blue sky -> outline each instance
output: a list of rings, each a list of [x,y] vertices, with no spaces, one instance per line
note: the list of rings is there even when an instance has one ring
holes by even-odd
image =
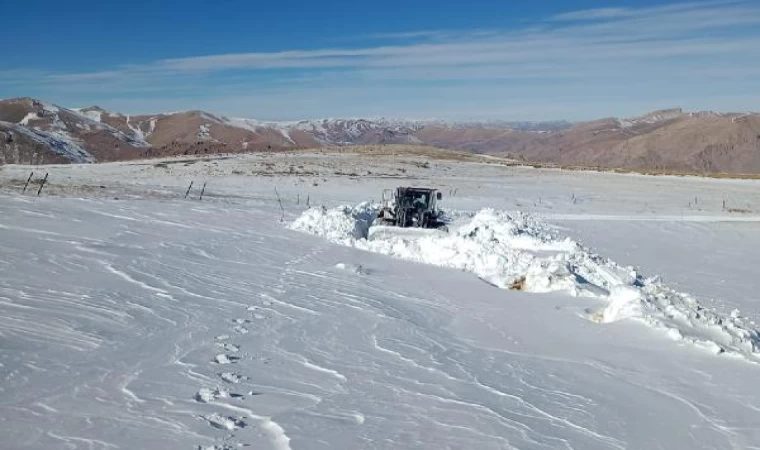
[[[274,119],[351,116],[383,116],[458,119],[546,120],[553,119],[581,120],[606,116],[629,116],[664,107],[742,111],[760,109],[760,2],[755,0],[666,3],[645,0],[620,2],[554,0],[525,2],[491,1],[322,1],[263,2],[230,0],[202,1],[39,1],[10,3],[8,19],[3,21],[4,44],[0,48],[0,97],[31,96],[72,107],[94,104],[130,114],[191,109],[202,109],[224,115]]]

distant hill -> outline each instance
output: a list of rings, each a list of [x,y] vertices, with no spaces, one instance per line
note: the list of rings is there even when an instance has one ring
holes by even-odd
[[[625,119],[609,118],[577,124],[568,129],[554,132],[540,133],[511,130],[455,130],[444,128],[424,128],[417,136],[426,143],[447,148],[508,156],[532,162],[612,168],[704,173],[760,174],[760,114],[719,113],[709,112],[686,113],[678,109],[653,112],[640,117]]]
[[[88,163],[174,155],[186,155],[285,150],[347,145],[423,144],[478,153],[505,156],[531,162],[594,167],[705,173],[760,174],[760,114],[697,112],[690,113],[677,109],[655,111],[636,118],[607,118],[575,124],[564,122],[474,122],[458,123],[432,120],[422,121],[381,118],[348,118],[277,122],[219,116],[201,111],[194,111],[132,116],[105,110],[96,106],[79,109],[69,109],[28,98],[0,100],[0,164]]]

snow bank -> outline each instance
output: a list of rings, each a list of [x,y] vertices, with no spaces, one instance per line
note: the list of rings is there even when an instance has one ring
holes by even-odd
[[[638,320],[665,331],[672,338],[692,342],[716,352],[737,354],[760,363],[760,333],[748,325],[736,311],[727,316],[700,306],[690,295],[673,291],[657,278],[645,278],[630,267],[623,267],[608,259],[595,254],[576,241],[561,236],[551,227],[530,214],[487,209],[461,218],[451,226],[449,234],[433,230],[422,233],[377,233],[368,240],[369,228],[377,215],[379,206],[364,202],[354,207],[345,206],[329,209],[323,207],[308,209],[289,228],[322,237],[336,243],[413,261],[470,272],[498,287],[536,293],[564,292],[574,296],[590,296],[606,299],[607,305],[589,316],[598,323],[612,323],[623,320]]]
[[[378,208],[366,202],[360,204],[355,207],[345,206],[329,209],[322,207],[309,209],[290,225],[292,229],[302,231],[322,237],[335,242],[339,242],[348,245],[352,245],[358,240],[367,239],[369,227],[377,216]]]
[[[508,288],[520,284],[520,289],[532,292],[548,292],[567,289],[574,295],[589,293],[589,288],[579,281],[568,265],[567,255],[572,253],[577,244],[568,239],[555,239],[548,227],[542,226],[530,216],[519,213],[514,214],[485,210],[468,218],[448,234],[431,230],[427,233],[404,234],[378,233],[379,238],[367,239],[369,227],[377,216],[378,206],[363,202],[355,207],[343,206],[331,209],[313,207],[291,224],[290,228],[319,236],[338,243],[414,261],[472,272],[490,283],[503,288]]]
[[[609,299],[609,305],[601,311],[600,322],[609,323],[629,318],[643,317],[642,304],[643,297],[640,290],[630,286],[621,285],[614,287],[610,292]]]

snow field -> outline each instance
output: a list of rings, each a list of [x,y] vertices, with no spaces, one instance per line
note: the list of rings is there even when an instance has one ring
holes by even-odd
[[[397,237],[390,229],[368,240],[370,227],[376,217],[379,206],[365,202],[353,207],[345,206],[329,209],[321,207],[308,209],[290,225],[291,229],[307,232],[341,244],[408,260],[471,272],[485,281],[498,287],[536,293],[563,292],[573,296],[601,297],[608,301],[603,309],[590,312],[589,318],[595,322],[610,323],[626,319],[635,319],[664,330],[670,338],[688,341],[718,354],[725,353],[742,357],[754,362],[760,362],[760,333],[735,311],[728,317],[705,308],[689,295],[674,291],[655,277],[646,278],[631,267],[623,267],[608,259],[592,253],[582,245],[566,237],[562,237],[548,225],[529,214],[518,212],[509,213],[486,209],[455,223],[450,234],[432,230],[414,237],[400,229]]]
[[[181,161],[157,168],[156,161],[51,168],[50,197],[19,196],[17,184],[0,184],[0,411],[5,449],[67,448],[320,449],[357,448],[390,449],[567,449],[652,448],[732,449],[760,447],[760,391],[756,386],[758,365],[747,363],[748,357],[717,357],[685,339],[670,340],[640,324],[650,315],[666,325],[662,331],[709,339],[706,344],[729,340],[721,328],[735,319],[751,330],[743,316],[758,311],[748,250],[757,242],[756,215],[721,212],[721,196],[756,211],[758,185],[749,182],[621,176],[434,162],[425,170],[411,161],[316,154],[287,154]],[[288,222],[299,220],[307,194],[313,204],[354,204],[400,184],[442,187],[445,210],[482,211],[458,214],[447,244],[441,246],[441,236],[364,236],[372,208],[358,208],[361,222],[353,218],[354,207],[324,210],[323,225],[311,226],[329,239],[285,229],[272,184],[277,185]],[[662,312],[650,305],[643,274],[662,274]],[[191,179],[210,181],[203,201],[181,199]],[[32,168],[8,166],[0,169],[0,180],[25,180]],[[528,292],[493,288],[522,278],[534,266],[536,277],[517,284]],[[397,258],[367,250],[372,244],[398,252]],[[637,265],[633,271],[594,254]],[[696,326],[712,314],[722,325]],[[233,172],[276,174],[271,176],[235,176]],[[486,258],[487,252],[503,252],[504,260]],[[700,210],[685,206],[698,194]],[[448,255],[432,255],[443,247]]]

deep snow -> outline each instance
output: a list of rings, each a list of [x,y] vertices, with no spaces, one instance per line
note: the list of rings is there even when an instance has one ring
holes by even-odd
[[[536,293],[564,292],[572,296],[587,296],[604,298],[608,302],[602,309],[588,312],[592,321],[608,323],[626,319],[637,319],[664,330],[669,338],[689,341],[716,353],[736,355],[760,364],[760,334],[749,321],[741,317],[738,309],[727,315],[706,308],[687,294],[674,291],[656,277],[644,277],[632,267],[622,267],[614,262],[592,253],[582,245],[565,237],[560,237],[546,224],[528,214],[518,212],[510,213],[485,210],[454,223],[450,234],[434,231],[416,236],[403,233],[396,236],[389,229],[387,236],[369,239],[369,229],[377,214],[378,205],[363,203],[352,208],[345,206],[327,210],[323,207],[311,208],[291,224],[291,228],[324,237],[337,243],[414,261],[471,272],[497,287]]]
[[[509,168],[497,165],[434,162],[426,169],[414,158],[359,159],[349,155],[285,155],[177,162],[160,167],[155,161],[87,166],[50,166],[50,183],[41,197],[18,195],[31,167],[10,166],[0,169],[0,413],[4,448],[193,448],[234,449],[242,445],[271,449],[404,448],[758,448],[760,444],[760,392],[754,354],[730,333],[752,332],[759,308],[749,249],[758,246],[757,217],[760,193],[757,182],[646,177]],[[445,207],[460,212],[450,235],[362,240],[367,227],[354,219],[353,210],[333,207],[378,198],[382,189],[399,184],[424,184],[443,188]],[[287,228],[312,215],[311,233],[326,230],[323,238]],[[523,276],[529,292],[501,289]],[[722,354],[693,344],[713,341],[728,351]],[[749,211],[739,214],[722,210],[722,199]],[[710,275],[731,284],[707,289]],[[209,181],[204,201],[197,201],[200,181]],[[284,206],[284,223],[273,188],[275,184]],[[187,201],[183,197],[190,180],[197,181]],[[320,208],[306,210],[304,196]],[[697,195],[699,207],[687,204]],[[535,269],[535,284],[526,274]]]

